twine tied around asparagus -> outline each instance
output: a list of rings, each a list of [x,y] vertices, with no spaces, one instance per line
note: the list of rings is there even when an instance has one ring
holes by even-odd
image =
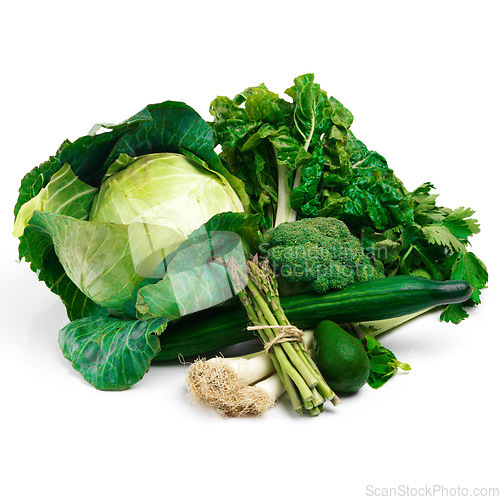
[[[264,349],[267,355],[272,347],[276,344],[287,342],[302,342],[304,335],[303,331],[296,327],[292,325],[257,325],[253,326],[248,326],[247,330],[251,331],[255,330],[268,329],[275,329],[279,331],[276,336],[268,342],[264,344]]]

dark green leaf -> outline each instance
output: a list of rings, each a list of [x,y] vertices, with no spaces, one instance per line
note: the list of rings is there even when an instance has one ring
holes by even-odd
[[[314,144],[320,137],[331,126],[332,104],[328,99],[327,94],[315,83],[313,74],[305,74],[294,79],[294,86],[284,91],[295,101],[294,120],[296,129],[302,138],[305,145],[305,149],[308,150],[310,144]]]
[[[480,303],[480,290],[485,287],[488,280],[488,272],[483,262],[473,253],[469,251],[470,252],[461,252],[458,256],[451,270],[451,279],[460,280],[465,280],[472,286],[473,290],[470,299],[473,303],[478,304]]]
[[[468,317],[469,315],[466,311],[461,304],[455,303],[457,304],[450,304],[445,307],[440,316],[440,320],[457,324]]]
[[[330,193],[335,192],[348,200],[343,204],[343,210],[341,217],[356,234],[360,234],[363,227],[370,227],[380,232],[403,223],[408,224],[413,223],[413,216],[411,200],[400,181],[394,175],[392,170],[388,168],[386,160],[376,152],[368,151],[363,143],[357,140],[353,134],[349,132],[345,150],[349,161],[353,163],[352,167],[329,165],[325,158],[326,167],[323,181],[326,188]],[[323,203],[328,200],[324,196]],[[324,214],[324,209],[319,211]],[[340,162],[340,156],[337,161]]]
[[[84,182],[97,188],[108,168],[106,162],[117,140],[127,131],[124,127],[93,136],[88,135],[80,138],[63,149],[59,157],[59,162],[61,166],[68,163],[76,175]]]
[[[364,228],[361,235],[361,239],[365,252],[369,254],[372,257],[384,263],[390,264],[396,262],[398,257],[401,245],[400,241],[395,241],[389,238],[385,235],[381,233],[376,233],[372,228]]]
[[[220,163],[214,150],[214,141],[211,129],[201,117],[190,107],[184,103],[172,101],[167,101],[162,103],[146,106],[152,119],[143,121],[137,126],[127,131],[116,143],[103,165],[107,168],[117,159],[120,154],[124,153],[132,157],[136,157],[155,152],[180,152],[185,149],[196,155],[212,167]]]
[[[405,363],[401,363],[396,357],[392,351],[381,345],[379,341],[370,335],[366,335],[363,339],[359,339],[364,347],[370,361],[370,373],[368,383],[372,388],[379,388],[383,385],[400,369],[407,371],[411,369],[409,365]]]
[[[330,97],[329,100],[332,106],[332,113],[330,118],[334,124],[345,129],[347,131],[351,125],[353,121],[353,116],[351,112],[346,108],[336,99],[334,97]]]
[[[466,240],[474,234],[479,233],[480,229],[477,219],[472,219],[471,217],[475,212],[469,208],[461,207],[450,212],[441,222],[458,238],[462,240]]]
[[[351,165],[355,165],[361,162],[368,156],[370,152],[365,144],[354,136],[354,134],[350,131],[348,131],[347,136],[347,142],[345,148],[349,158]]]
[[[160,351],[160,342],[157,335],[161,334],[168,324],[163,317],[150,321],[136,321],[107,317],[92,317],[73,321],[61,330],[59,334],[59,344],[65,357],[72,362],[74,368],[80,372],[87,381],[99,390],[124,390],[139,381],[150,368],[152,358]]]
[[[323,152],[321,147],[317,146],[314,150],[312,155],[308,155],[301,167],[302,183],[291,192],[290,199],[291,206],[294,210],[299,211],[306,216],[311,217],[318,215],[320,202],[317,195],[318,189],[320,184],[324,166]]]
[[[341,216],[344,212],[344,205],[350,200],[346,197],[342,197],[339,193],[330,191],[324,190],[321,197],[321,205],[318,211],[318,216],[322,217],[329,216],[333,217],[337,217]]]
[[[464,250],[464,245],[453,234],[447,226],[437,223],[422,227],[421,230],[427,241],[433,245],[439,245],[447,247],[451,250],[460,252]]]
[[[210,112],[214,119],[210,125],[213,130],[216,144],[220,144],[226,147],[241,147],[242,145],[255,130],[259,128],[260,124],[255,122],[250,119],[246,110],[227,97],[220,96],[213,100],[210,106]]]
[[[251,120],[257,122],[265,122],[274,124],[277,126],[284,124],[285,118],[281,106],[279,105],[280,99],[278,95],[268,90],[264,87],[255,87],[248,90],[245,106],[248,115]]]

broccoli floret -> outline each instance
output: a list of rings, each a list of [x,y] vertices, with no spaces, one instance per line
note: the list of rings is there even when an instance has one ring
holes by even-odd
[[[262,237],[259,247],[260,253],[268,258],[277,275],[293,283],[302,282],[310,283],[314,290],[322,293],[334,289],[342,289],[353,283],[384,277],[382,264],[366,255],[360,242],[349,230],[345,223],[332,217],[318,217],[283,223],[276,227],[267,231]]]

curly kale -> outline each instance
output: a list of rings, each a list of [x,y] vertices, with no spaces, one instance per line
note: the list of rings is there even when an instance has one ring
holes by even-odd
[[[351,284],[384,277],[383,266],[380,262],[366,255],[360,242],[349,230],[345,223],[332,217],[320,217],[316,218],[307,218],[292,222],[286,222],[264,233],[258,250],[269,259],[270,263],[277,275],[293,283],[302,282],[309,283],[315,291],[323,293],[333,289],[342,289]]]

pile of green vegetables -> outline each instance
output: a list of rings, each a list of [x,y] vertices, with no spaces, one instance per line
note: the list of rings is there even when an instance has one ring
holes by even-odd
[[[58,334],[62,352],[89,383],[102,390],[123,390],[140,381],[153,362],[196,356],[260,336],[266,351],[239,359],[230,376],[251,362],[265,367],[210,399],[215,384],[206,378],[207,366],[222,365],[220,357],[193,368],[188,376],[196,397],[229,415],[254,413],[255,395],[264,384],[271,405],[285,389],[296,411],[318,415],[327,401],[338,402],[337,392],[353,392],[366,383],[378,388],[400,368],[409,369],[375,339],[376,335],[430,308],[440,307],[443,321],[458,323],[468,316],[467,308],[480,304],[480,292],[488,280],[486,267],[469,248],[469,238],[480,230],[470,208],[449,209],[438,205],[430,182],[408,191],[381,155],[371,150],[350,131],[353,115],[307,75],[298,76],[282,98],[262,85],[248,88],[232,99],[218,96],[209,106],[213,120],[207,123],[187,104],[171,101],[150,105],[119,125],[102,124],[74,142],[64,141],[54,156],[29,172],[22,180],[15,210],[14,235],[19,238],[19,255],[64,303],[70,322]],[[244,397],[228,407],[231,389]]]

